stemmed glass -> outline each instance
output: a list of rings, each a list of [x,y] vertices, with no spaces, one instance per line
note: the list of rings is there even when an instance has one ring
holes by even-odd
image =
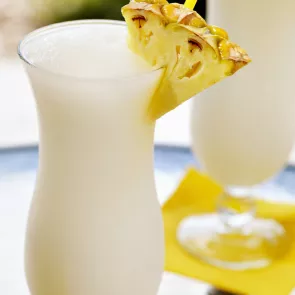
[[[271,86],[266,97],[258,97],[248,89],[243,92],[235,87],[230,88],[232,81],[223,81],[194,99],[193,103],[191,125],[193,151],[201,166],[203,171],[224,187],[224,193],[218,197],[216,214],[208,214],[188,217],[181,222],[178,231],[178,239],[182,246],[193,255],[206,262],[215,266],[235,270],[241,270],[259,268],[269,265],[280,253],[286,233],[283,226],[274,220],[255,217],[256,210],[255,203],[251,195],[251,188],[270,178],[284,166],[292,149],[295,138],[295,100],[291,92],[289,96],[281,97],[275,87]],[[226,95],[225,89],[230,89],[232,95]]]

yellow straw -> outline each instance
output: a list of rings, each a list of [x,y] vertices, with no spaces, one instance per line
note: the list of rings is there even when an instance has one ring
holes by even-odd
[[[193,10],[197,2],[197,0],[186,0],[184,5],[185,7]]]

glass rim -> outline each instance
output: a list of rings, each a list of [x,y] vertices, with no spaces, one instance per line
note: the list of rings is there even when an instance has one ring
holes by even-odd
[[[109,25],[125,27],[127,26],[124,21],[114,20],[92,19],[87,20],[78,20],[62,22],[57,23],[49,25],[39,28],[24,36],[24,37],[19,43],[17,49],[17,53],[21,60],[31,67],[45,73],[49,75],[63,78],[74,79],[81,81],[90,81],[113,80],[138,79],[163,69],[163,67],[155,68],[145,72],[141,73],[137,73],[130,75],[119,77],[116,76],[112,77],[98,77],[100,78],[92,77],[81,77],[69,74],[65,74],[53,71],[44,67],[34,64],[29,58],[25,56],[23,52],[23,48],[27,43],[36,38],[42,34],[61,28],[65,28],[70,27],[87,25],[96,24],[105,24]]]

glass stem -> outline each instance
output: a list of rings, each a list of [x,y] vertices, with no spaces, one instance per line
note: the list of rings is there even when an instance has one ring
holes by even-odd
[[[237,187],[227,187],[224,191],[220,196],[217,204],[218,208],[217,209],[223,226],[219,229],[223,232],[226,231],[245,233],[246,235],[248,226],[254,218],[256,213],[256,209],[255,202],[251,196],[248,189]]]

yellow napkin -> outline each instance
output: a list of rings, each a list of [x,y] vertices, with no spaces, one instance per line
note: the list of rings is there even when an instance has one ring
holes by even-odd
[[[258,215],[262,217],[271,217],[279,221],[286,229],[288,236],[289,249],[284,256],[265,269],[239,272],[215,268],[202,262],[191,256],[184,250],[180,247],[176,239],[176,232],[179,222],[184,218],[191,215],[203,213],[214,212],[216,208],[216,198],[223,190],[208,178],[191,169],[187,174],[174,194],[163,206],[163,215],[165,227],[166,251],[166,270],[172,272],[205,281],[220,289],[249,295],[289,295],[295,285],[295,206],[287,204],[276,204],[263,201],[257,201],[258,211]]]

